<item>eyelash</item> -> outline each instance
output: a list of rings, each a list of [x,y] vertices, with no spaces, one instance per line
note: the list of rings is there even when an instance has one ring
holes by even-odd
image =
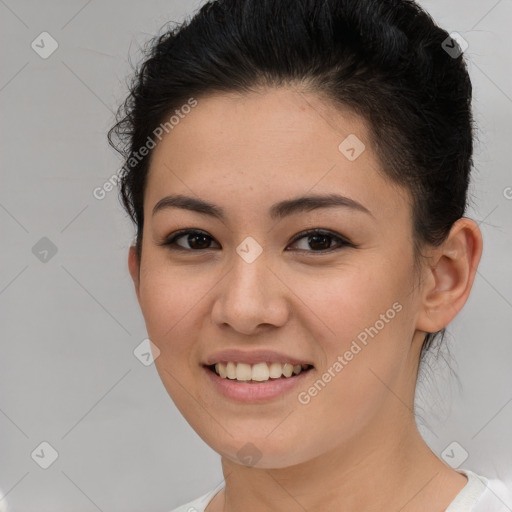
[[[302,238],[314,236],[322,236],[337,240],[339,244],[338,247],[317,251],[310,251],[302,249],[299,249],[299,251],[324,254],[333,252],[343,248],[344,247],[354,247],[356,246],[346,239],[327,230],[317,229],[310,229],[297,234],[291,242],[292,245]],[[173,233],[163,242],[158,245],[165,246],[171,251],[200,252],[211,249],[213,248],[199,249],[189,249],[176,245],[176,241],[186,235],[193,234],[205,236],[213,240],[208,234],[200,230],[190,229],[183,229]]]

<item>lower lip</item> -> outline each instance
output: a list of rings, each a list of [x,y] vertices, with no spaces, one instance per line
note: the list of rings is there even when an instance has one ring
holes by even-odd
[[[292,390],[304,382],[312,370],[312,368],[297,375],[288,378],[282,377],[279,379],[264,381],[260,383],[250,383],[223,378],[219,376],[213,371],[203,365],[203,369],[217,390],[227,397],[242,402],[258,402],[270,400]]]

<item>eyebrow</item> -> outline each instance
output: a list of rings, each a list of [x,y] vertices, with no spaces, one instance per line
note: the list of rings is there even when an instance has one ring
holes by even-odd
[[[342,207],[365,213],[373,217],[372,213],[368,209],[358,202],[352,199],[336,194],[328,194],[324,195],[314,195],[304,196],[282,201],[273,205],[269,210],[270,219],[281,219],[296,214],[322,208]],[[154,207],[152,213],[153,217],[159,211],[171,208],[179,208],[192,211],[224,221],[226,220],[226,214],[224,208],[204,200],[179,194],[177,195],[169,195],[159,200]]]

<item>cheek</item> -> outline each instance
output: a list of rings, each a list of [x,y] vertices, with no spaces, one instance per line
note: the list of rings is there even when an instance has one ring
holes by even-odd
[[[152,259],[148,257],[140,284],[141,309],[144,317],[148,336],[161,352],[155,361],[155,365],[166,388],[176,402],[180,402],[182,383],[193,392],[196,388],[196,380],[198,368],[198,342],[211,332],[210,314],[212,305],[209,297],[220,276],[207,265],[174,266],[156,256]],[[183,402],[190,401],[190,395],[183,396]]]
[[[198,305],[208,289],[207,276],[204,272],[198,272],[191,267],[187,268],[173,265],[163,256],[159,254],[153,254],[148,250],[146,259],[141,269],[140,292],[141,308],[148,327],[153,333],[156,339],[162,341],[174,333],[174,327],[187,315],[194,315],[194,308]]]
[[[390,262],[386,264],[370,264],[344,269],[313,281],[306,279],[296,283],[301,286],[299,294],[308,298],[307,304],[316,314],[321,321],[316,321],[317,328],[314,336],[317,344],[322,350],[322,366],[318,372],[318,378],[313,387],[303,390],[302,402],[314,417],[329,417],[339,426],[349,414],[355,431],[370,419],[380,407],[395,385],[407,360],[414,327],[414,308],[411,302],[412,275],[405,270],[407,265],[403,266],[401,271]]]
[[[190,344],[190,337],[193,333],[187,324],[195,314],[195,308],[204,292],[195,289],[197,281],[193,279],[186,279],[183,275],[169,267],[153,265],[149,261],[140,282],[140,302],[149,338],[160,350],[160,355],[155,362],[157,367],[165,363],[165,367],[173,371],[183,365],[183,359],[186,355],[185,350]]]
[[[205,294],[204,285],[199,287],[195,279],[186,279],[183,274],[171,271],[148,271],[140,284],[141,306],[149,339],[157,346],[160,352],[155,361],[155,366],[167,392],[182,415],[191,423],[202,425],[201,416],[205,410],[197,405],[200,400],[196,381],[197,363],[192,361],[194,343],[202,329],[198,323],[200,313],[201,299]],[[197,398],[191,401],[191,396]]]
[[[316,269],[309,274],[291,275],[287,278],[294,283],[293,290],[303,302],[304,306],[314,313],[317,323],[322,328],[317,334],[326,340],[326,349],[337,352],[343,349],[353,339],[359,338],[363,343],[368,330],[375,334],[375,326],[379,337],[386,337],[391,331],[395,330],[406,315],[402,311],[411,301],[412,279],[406,265],[390,259],[368,257],[349,264],[343,264],[336,268]]]

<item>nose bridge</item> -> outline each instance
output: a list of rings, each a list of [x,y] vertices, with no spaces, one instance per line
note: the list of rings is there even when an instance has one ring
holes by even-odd
[[[229,293],[234,293],[238,303],[242,304],[245,297],[245,302],[262,300],[265,293],[265,286],[268,286],[268,280],[271,273],[267,267],[268,263],[268,254],[258,242],[251,237],[247,237],[236,249],[235,254],[232,259],[233,263],[232,271],[229,280]]]
[[[232,264],[231,271],[226,275],[212,315],[217,324],[227,323],[240,332],[249,333],[260,324],[271,324],[278,325],[285,322],[286,312],[286,305],[280,293],[277,279],[269,267],[268,255],[256,241],[245,239],[237,248],[231,260]]]

